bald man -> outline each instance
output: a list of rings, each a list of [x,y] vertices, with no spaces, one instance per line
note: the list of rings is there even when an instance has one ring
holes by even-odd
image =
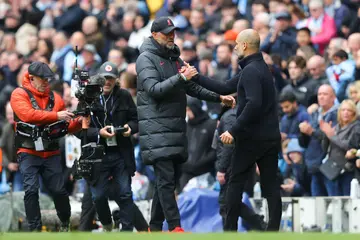
[[[239,33],[244,30],[248,28],[249,28],[249,21],[245,19],[238,19],[240,20],[236,20],[233,25],[232,29],[238,33]]]
[[[334,104],[336,97],[334,89],[328,84],[323,84],[318,90],[317,96],[319,108],[311,114],[311,119],[309,122],[305,121],[300,124],[299,127],[301,134],[299,140],[300,146],[307,149],[304,154],[304,158],[306,166],[311,178],[311,196],[315,197],[322,196],[339,196],[336,185],[338,182],[329,180],[319,169],[322,163],[322,161],[328,153],[322,149],[322,141],[326,133],[320,129],[320,122],[324,122],[330,131],[337,123],[337,106]]]
[[[348,39],[348,46],[352,55],[352,57],[355,57],[356,59],[357,53],[360,49],[360,33],[354,33],[350,35]]]
[[[325,59],[322,56],[318,55],[314,55],[308,60],[307,65],[307,69],[309,72],[313,80],[316,80],[319,85],[320,87],[320,85],[329,83],[329,82],[325,73],[326,67]]]
[[[227,81],[223,82],[209,79],[199,75],[196,81],[201,85],[215,92],[231,94],[237,91],[238,99],[237,120],[230,130],[223,133],[220,137],[224,144],[235,144],[236,153],[231,162],[230,173],[226,200],[227,210],[224,230],[229,231],[237,231],[237,219],[240,216],[251,225],[253,229],[262,230],[278,231],[281,218],[281,201],[279,183],[277,176],[277,170],[278,154],[280,150],[280,134],[278,120],[278,107],[275,87],[272,75],[259,50],[260,40],[259,34],[255,30],[247,29],[237,35],[235,51],[239,59],[239,64],[242,70],[240,74]],[[245,183],[250,176],[251,170],[255,163],[256,163],[260,171],[262,191],[264,196],[268,202],[269,213],[270,219],[267,228],[262,218],[255,214],[244,204],[241,201]]]

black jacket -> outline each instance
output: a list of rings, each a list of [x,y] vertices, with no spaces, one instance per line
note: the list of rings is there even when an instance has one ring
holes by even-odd
[[[234,146],[232,145],[227,145],[223,144],[219,136],[223,133],[229,130],[236,121],[236,108],[232,109],[228,109],[222,116],[218,127],[218,134],[216,148],[216,154],[217,156],[216,163],[215,167],[218,172],[226,173],[228,170],[230,163],[231,158],[234,152]]]
[[[278,119],[278,102],[273,77],[268,66],[264,61],[261,53],[257,53],[246,57],[239,62],[242,71],[229,80],[223,82],[212,80],[200,75],[196,80],[201,85],[220,94],[231,94],[237,92],[237,103],[238,105],[236,122],[229,131],[232,136],[239,140],[280,140],[280,135]]]
[[[188,148],[188,161],[182,165],[183,172],[185,172],[197,176],[210,171],[214,170],[214,164],[216,159],[216,155],[215,151],[211,146],[215,129],[216,129],[216,120],[211,119],[208,114],[208,113],[202,110],[202,103],[200,100],[189,97],[188,100],[188,106],[194,114],[194,118],[188,121],[187,128],[187,136],[189,141]]]
[[[191,81],[184,81],[178,73],[183,63],[179,57],[181,52],[177,46],[172,50],[168,50],[161,46],[151,37],[146,39],[140,49],[140,55],[136,62],[136,69],[138,77],[137,88],[137,105],[139,120],[139,139],[142,158],[145,164],[153,164],[156,160],[167,159],[175,159],[180,162],[186,161],[188,154],[187,150],[186,125],[185,119],[187,102],[186,98],[186,94],[204,100],[220,102],[220,98],[218,94],[208,91]]]
[[[136,106],[129,92],[116,86],[115,86],[112,94],[106,104],[107,118],[104,124],[105,115],[104,100],[108,99],[105,96],[97,101],[94,105],[93,110],[93,114],[90,127],[87,132],[87,138],[88,142],[98,142],[104,146],[106,153],[115,153],[124,158],[127,171],[130,175],[134,175],[135,169],[135,161],[133,144],[130,137],[125,137],[120,134],[116,134],[117,146],[107,147],[106,140],[100,137],[99,134],[100,129],[107,125],[112,125],[116,127],[123,126],[127,123],[131,129],[131,134],[134,134],[138,132],[138,124]],[[84,132],[80,131],[77,135],[82,140]]]
[[[59,16],[54,19],[54,24],[57,31],[63,31],[69,33],[67,34],[71,34],[82,29],[82,22],[83,20],[86,16],[87,15],[85,11],[81,8],[79,4],[74,4],[65,10],[62,15]]]
[[[307,107],[316,102],[317,98],[317,91],[320,85],[320,81],[312,79],[310,79],[306,76],[303,77],[303,78],[295,83],[293,82],[290,83],[282,89],[282,93],[286,92],[290,92],[294,93],[298,102],[299,103],[306,107]]]

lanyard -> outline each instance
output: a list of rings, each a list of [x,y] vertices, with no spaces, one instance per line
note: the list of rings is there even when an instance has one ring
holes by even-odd
[[[107,106],[106,108],[108,100],[111,99],[111,105],[110,116],[112,119],[113,103],[113,98],[112,96],[113,90],[109,95],[107,99],[105,100],[104,96],[102,94],[100,97],[100,102],[101,104],[104,108],[104,115],[105,113],[104,122],[104,126],[106,126],[107,114]]]

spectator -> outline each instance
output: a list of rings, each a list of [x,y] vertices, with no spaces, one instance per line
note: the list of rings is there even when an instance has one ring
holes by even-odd
[[[190,20],[189,18],[190,24],[190,25],[187,31],[191,37],[189,38],[191,39],[186,39],[184,40],[189,40],[193,42],[194,43],[199,40],[205,39],[206,31],[207,33],[208,28],[205,21],[205,12],[199,9],[195,9],[191,11]]]
[[[320,54],[323,54],[326,46],[328,45],[331,39],[336,36],[336,27],[334,19],[327,15],[324,10],[324,6],[322,0],[312,0],[309,2],[310,16],[307,20],[306,26],[310,29],[312,34],[311,41],[316,47]]]
[[[106,1],[104,0],[92,0],[91,3],[91,9],[90,6],[88,6],[86,8],[88,12],[88,16],[89,15],[95,16],[98,22],[101,23],[102,23],[106,16]],[[84,2],[83,0],[81,4],[83,4],[84,4]],[[82,6],[83,10],[84,9],[83,5]],[[90,3],[90,2],[91,1],[87,2]],[[98,50],[99,52],[99,49]]]
[[[287,92],[293,92],[296,97],[298,102],[307,108],[312,102],[310,101],[315,97],[313,97],[316,93],[316,87],[317,83],[310,80],[306,74],[306,63],[305,59],[299,56],[294,56],[289,59],[288,64],[288,68],[290,77],[289,81],[291,82],[287,86],[283,88],[282,93]]]
[[[356,105],[358,113],[360,113],[360,103],[359,105],[360,99],[360,81],[355,81],[349,85],[348,92],[349,99],[351,99]]]
[[[296,97],[292,92],[286,92],[281,95],[279,100],[282,110],[285,115],[282,118],[280,122],[280,129],[282,140],[283,141],[294,138],[297,139],[300,135],[299,123],[306,121],[310,121],[310,117],[306,110],[304,106],[298,104]]]
[[[309,73],[311,78],[313,81],[317,82],[318,86],[325,84],[328,84],[329,82],[328,78],[325,73],[326,68],[325,59],[322,57],[318,55],[315,55],[308,60],[307,65],[307,69]]]
[[[86,42],[95,46],[97,52],[100,53],[100,56],[104,57],[103,52],[102,52],[104,48],[105,44],[103,33],[100,30],[98,26],[98,21],[96,17],[94,16],[88,16],[83,20],[82,25],[82,32],[85,34]]]
[[[222,43],[217,47],[216,54],[216,66],[214,69],[214,75],[210,77],[212,77],[220,81],[224,81],[230,78],[231,63],[232,51],[232,46],[226,43]]]
[[[51,40],[45,39],[39,39],[37,49],[35,55],[38,57],[43,56],[47,58],[48,59],[50,59],[53,52],[53,45]]]
[[[292,26],[296,28],[296,29],[300,29],[304,27],[306,24],[306,16],[304,12],[298,5],[294,4],[290,4],[289,6],[288,4],[288,8],[291,15],[292,22]]]
[[[347,169],[345,166],[347,161],[345,157],[346,152],[349,148],[349,141],[354,134],[360,134],[360,125],[357,120],[358,114],[357,115],[356,105],[350,100],[344,100],[341,104],[338,110],[337,117],[337,125],[333,128],[331,124],[324,121],[320,121],[320,130],[324,133],[326,137],[322,140],[322,145],[324,152],[328,151],[328,157],[327,161],[335,163],[339,166],[335,179],[330,179],[335,186],[335,191],[331,196],[350,196],[350,183],[354,175],[353,169]],[[345,172],[341,171],[345,168]]]
[[[311,32],[308,27],[304,27],[297,30],[296,40],[297,44],[297,47],[309,46],[309,47],[313,48],[313,45],[311,41]],[[314,50],[315,52],[315,49]]]
[[[87,71],[89,71],[89,75],[92,76],[96,74],[101,65],[100,63],[96,61],[95,57],[97,53],[96,50],[95,46],[91,44],[86,44],[84,47],[82,52],[81,53],[82,56],[84,60],[84,64],[83,69]]]
[[[57,1],[56,7],[54,10],[54,17],[55,15],[54,23],[56,30],[60,31],[64,31],[71,35],[75,32],[80,30],[82,22],[86,15],[86,12],[80,8],[80,5],[78,4],[78,0],[65,0],[64,3],[58,2]],[[63,9],[67,9],[64,12]]]
[[[315,55],[316,55],[316,53],[313,47],[306,45],[304,46],[300,46],[302,47],[297,48],[296,52],[296,56],[300,56],[304,58],[308,63],[309,59]]]
[[[295,53],[293,47],[296,43],[296,33],[295,29],[291,27],[291,15],[287,12],[281,12],[275,15],[276,21],[273,30],[267,37],[261,45],[261,50],[271,54],[275,54],[280,55],[282,59],[286,61],[290,57]]]
[[[137,16],[136,14],[134,25],[134,30],[131,34],[129,38],[129,47],[136,48],[134,49],[139,49],[145,39],[150,35],[151,35],[150,28],[151,24],[149,24],[149,20],[147,16],[142,15],[138,14]]]
[[[216,158],[216,154],[215,150],[211,148],[211,144],[213,139],[213,135],[216,127],[216,121],[209,118],[209,116],[202,108],[202,101],[188,96],[186,112],[187,114],[187,136],[189,140],[188,151],[188,161],[182,164],[182,174],[180,178],[180,189],[182,190],[191,178],[198,176],[205,173],[213,171]]]
[[[349,20],[352,21],[349,25],[349,33],[351,34],[355,33],[360,32],[360,7],[358,6],[357,10],[357,14],[355,18],[356,19],[351,18],[351,16],[347,16],[351,19]]]
[[[324,0],[324,9],[327,15],[335,20],[337,31],[341,30],[341,28],[343,21],[345,17],[351,15],[351,13],[349,9],[346,5],[341,3],[341,1],[331,0]]]
[[[66,54],[73,49],[69,43],[68,38],[65,32],[57,32],[52,40],[53,40],[54,51],[53,52],[51,56],[50,61],[53,67],[56,66],[56,73],[59,74],[60,79],[63,79],[64,67],[64,62]]]
[[[19,17],[14,14],[10,11],[8,11],[7,16],[6,14],[5,21],[4,32],[9,33],[16,33],[20,26],[20,21]]]
[[[270,31],[269,23],[271,18],[269,14],[265,12],[261,12],[255,16],[252,22],[252,28],[258,32],[259,32],[261,44],[264,42]]]
[[[20,54],[16,52],[13,52],[9,54],[8,61],[8,66],[3,69],[5,74],[6,83],[14,87],[17,87],[17,83],[16,78],[18,73],[19,73],[21,66],[23,62],[23,56]]]
[[[284,181],[284,182],[281,186],[282,190],[289,196],[296,197],[307,196],[311,196],[311,178],[307,170],[303,157],[304,150],[299,144],[297,139],[291,139],[288,144],[286,153],[289,161],[290,161],[290,173]]]
[[[123,51],[117,48],[114,48],[110,50],[108,54],[108,60],[113,63],[118,67],[119,72],[121,72],[125,71],[128,65],[125,58],[124,59]]]
[[[345,97],[348,84],[354,80],[355,68],[353,61],[349,61],[348,59],[348,55],[344,50],[340,50],[336,52],[335,52],[332,57],[332,61],[333,65],[327,68],[326,73],[327,76],[331,85],[336,93],[336,95],[339,101],[342,101]]]
[[[235,32],[239,33],[244,30],[249,28],[250,25],[248,20],[244,19],[238,19],[240,20],[236,20],[233,25],[233,28],[232,28]]]
[[[197,69],[199,69],[199,62],[198,57],[196,53],[196,45],[190,41],[186,41],[183,43],[181,55],[183,60],[193,66]]]
[[[321,86],[318,91],[318,100],[319,108],[311,114],[311,122],[302,122],[299,126],[301,134],[299,139],[300,147],[306,148],[304,156],[306,166],[311,176],[311,196],[334,196],[336,193],[336,187],[334,183],[326,178],[319,170],[321,164],[327,153],[327,152],[322,149],[321,142],[324,137],[324,133],[320,128],[320,121],[324,121],[332,124],[332,127],[336,125],[337,121],[337,107],[334,103],[336,98],[335,93],[331,86],[326,84]]]
[[[268,2],[267,0],[254,0],[251,6],[251,14],[253,19],[258,13],[264,12],[268,12],[269,11],[269,7]]]
[[[64,73],[63,77],[64,81],[70,84],[70,80],[71,81],[74,68],[75,60],[75,51],[77,46],[79,52],[81,52],[84,47],[86,44],[86,40],[85,35],[81,32],[75,32],[71,37],[70,42],[72,49],[72,51],[70,51],[65,55],[64,60]],[[79,68],[83,67],[84,61],[81,55],[78,55],[77,63]]]
[[[217,130],[217,134],[215,134],[216,141],[213,142],[213,146],[216,150],[216,157],[215,168],[217,172],[217,179],[221,186],[220,188],[219,199],[218,199],[220,207],[219,212],[222,218],[224,226],[226,214],[226,192],[228,184],[230,171],[229,165],[234,153],[234,146],[228,146],[222,143],[219,137],[220,135],[230,129],[236,120],[236,108],[224,108],[223,113],[220,119]],[[253,195],[253,188],[255,181],[255,165],[252,171],[253,174],[249,178],[245,185],[244,190],[251,198]]]
[[[23,190],[23,183],[22,176],[19,170],[19,165],[18,165],[16,152],[14,140],[15,135],[14,128],[14,124],[13,111],[9,101],[6,105],[6,117],[7,121],[5,125],[3,126],[2,130],[2,134],[0,140],[0,147],[2,150],[2,164],[5,169],[10,173],[11,173],[12,183],[13,190],[14,192]],[[10,174],[7,176],[10,177]]]
[[[2,43],[0,48],[8,52],[12,52],[16,51],[16,39],[14,34],[12,33],[6,33],[3,37]]]
[[[360,49],[360,33],[354,33],[350,35],[348,39],[348,45],[350,52],[350,59],[354,59],[355,60],[357,56],[358,52]]]

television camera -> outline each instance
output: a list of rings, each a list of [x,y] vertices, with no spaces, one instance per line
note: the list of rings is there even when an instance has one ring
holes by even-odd
[[[85,118],[82,123],[83,138],[82,141],[81,154],[80,158],[75,160],[73,167],[74,173],[74,179],[89,178],[91,177],[93,163],[101,162],[104,155],[104,146],[93,142],[88,144],[87,139],[87,131],[91,122],[85,120],[89,119],[92,114],[92,110],[93,106],[102,93],[105,82],[105,78],[99,75],[92,76],[90,77],[88,71],[78,69],[77,65],[77,61],[78,49],[76,45],[75,55],[76,55],[74,72],[73,79],[72,83],[76,84],[75,96],[79,101],[78,106],[76,111],[74,111],[75,116],[81,116]]]

